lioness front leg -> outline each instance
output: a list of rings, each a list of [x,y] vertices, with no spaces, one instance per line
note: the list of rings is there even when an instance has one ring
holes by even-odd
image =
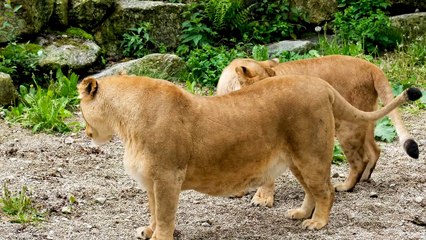
[[[150,218],[150,222],[149,226],[141,227],[137,228],[136,233],[136,237],[139,239],[150,239],[152,236],[156,226],[155,204],[155,200],[153,186],[147,187],[148,204],[151,217]]]
[[[268,207],[272,207],[274,202],[274,194],[275,186],[274,179],[272,179],[260,187],[258,189],[251,201],[252,204],[257,206]]]

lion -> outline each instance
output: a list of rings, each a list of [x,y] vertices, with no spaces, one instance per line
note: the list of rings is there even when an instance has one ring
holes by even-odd
[[[235,59],[223,70],[217,86],[217,95],[222,95],[249,85],[268,77],[277,75],[300,74],[318,77],[311,79],[316,80],[320,78],[328,82],[348,101],[357,108],[366,111],[372,111],[377,108],[379,96],[384,104],[388,104],[393,98],[392,89],[384,73],[375,65],[367,61],[357,58],[346,56],[332,55],[313,59],[308,59],[282,63],[278,63],[278,59],[262,61],[256,61],[252,59]],[[380,150],[374,139],[375,122],[352,122],[336,118],[336,135],[348,160],[350,168],[349,174],[344,182],[335,185],[336,191],[351,191],[359,181],[365,181],[369,180],[380,155]],[[420,156],[417,143],[409,134],[404,125],[398,110],[394,110],[389,115],[396,129],[400,142],[409,156],[416,159]],[[273,207],[275,182],[271,181],[258,189],[251,202],[255,205]],[[245,68],[245,76],[239,79],[236,70],[239,66]],[[242,191],[238,196],[244,195]]]
[[[147,192],[151,217],[149,225],[142,230],[139,237],[155,239],[173,239],[179,195],[181,191],[191,189],[211,195],[227,195],[252,187],[259,186],[277,177],[285,170],[289,168],[304,188],[305,198],[301,207],[290,210],[286,213],[287,218],[304,220],[301,227],[308,229],[321,229],[327,224],[334,197],[334,190],[329,179],[334,141],[335,117],[355,122],[360,121],[371,121],[380,118],[402,103],[418,98],[421,93],[418,89],[412,88],[407,90],[382,109],[374,112],[363,112],[353,107],[334,89],[326,82],[307,76],[284,76],[258,82],[241,90],[226,95],[209,97],[196,96],[165,80],[122,75],[106,77],[98,80],[92,77],[84,78],[78,87],[81,112],[86,124],[86,135],[99,145],[110,140],[113,135],[118,135],[124,145],[124,168]]]

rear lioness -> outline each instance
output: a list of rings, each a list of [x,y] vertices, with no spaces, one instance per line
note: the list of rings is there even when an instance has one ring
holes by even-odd
[[[279,176],[288,166],[305,189],[305,198],[301,207],[288,211],[286,216],[293,219],[313,218],[303,221],[303,228],[320,229],[328,223],[330,210],[333,202],[334,190],[330,181],[330,171],[334,139],[334,116],[353,122],[378,119],[406,100],[419,98],[419,90],[411,89],[405,92],[381,110],[370,113],[360,111],[349,104],[326,82],[304,76],[279,77],[259,82],[240,91],[223,96],[211,97],[202,97],[193,95],[166,81],[134,76],[113,76],[101,79],[85,78],[79,86],[81,112],[86,122],[86,134],[96,142],[101,143],[109,140],[113,134],[117,134],[125,145],[124,166],[128,173],[147,190],[151,217],[149,226],[145,228],[140,237],[155,239],[173,239],[179,194],[182,190],[191,189],[214,195],[227,195],[250,187],[259,186]]]
[[[241,88],[241,85],[246,86],[270,76],[279,76],[291,74],[300,74],[318,77],[328,82],[348,101],[357,108],[366,111],[372,111],[377,108],[377,99],[380,98],[384,104],[388,104],[393,98],[392,90],[385,75],[377,66],[364,60],[352,57],[336,55],[282,63],[272,60],[259,62],[252,59],[235,59],[222,73],[217,88],[217,94],[221,95]],[[348,160],[350,167],[349,175],[344,183],[337,184],[335,187],[337,191],[349,191],[353,189],[358,181],[369,180],[380,154],[380,150],[374,140],[374,122],[360,122],[356,123],[336,118],[336,134]],[[408,155],[414,158],[418,158],[419,152],[417,143],[412,138],[404,126],[399,113],[396,109],[390,113],[390,117],[395,127],[401,143]],[[258,189],[252,201],[254,204],[272,207],[274,191],[274,182],[272,181]],[[238,81],[236,67],[245,67],[245,76]],[[319,78],[311,78],[315,80]]]

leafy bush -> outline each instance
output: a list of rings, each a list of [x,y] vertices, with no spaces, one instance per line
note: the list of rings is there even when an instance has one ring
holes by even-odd
[[[258,61],[264,61],[269,59],[268,48],[266,46],[262,45],[257,45],[252,48],[252,58]]]
[[[77,89],[78,75],[72,74],[68,77],[64,76],[60,70],[58,70],[56,76],[57,80],[55,83],[52,79],[48,88],[44,89],[39,85],[35,83],[35,87],[32,85],[28,87],[22,84],[19,89],[20,98],[20,102],[17,106],[9,108],[6,112],[6,120],[13,123],[20,123],[23,127],[31,128],[33,132],[45,131],[46,132],[51,132],[55,131],[60,132],[66,132],[79,129],[79,123],[75,122],[65,122],[65,118],[72,116],[72,112],[71,111],[76,104],[78,104]]]
[[[9,22],[12,18],[13,19],[17,12],[21,9],[22,5],[12,6],[11,1],[12,0],[5,0],[3,4],[5,10],[4,11],[4,15],[0,15],[0,35],[5,37],[5,40],[9,42],[15,40],[17,36],[16,35],[16,31],[19,27],[15,26]]]
[[[38,72],[38,62],[41,56],[42,52],[42,48],[40,45],[27,43],[25,44],[9,43],[4,49],[0,49],[0,70],[11,75],[13,79],[20,80],[16,83],[21,83],[26,82],[26,79],[30,78],[33,74]]]
[[[396,137],[397,136],[396,131],[391,121],[388,117],[385,117],[376,122],[376,126],[374,130],[374,134],[377,141],[378,140],[386,142],[392,142]]]
[[[333,152],[333,158],[332,163],[337,165],[341,165],[342,163],[346,162],[346,157],[341,146],[337,140],[336,140],[334,145]]]
[[[246,53],[240,50],[236,49],[228,49],[223,46],[219,47],[214,47],[207,45],[203,45],[202,48],[191,51],[187,59],[187,63],[190,73],[196,82],[201,83],[205,85],[215,86],[223,69],[234,59],[237,58],[247,57]]]
[[[123,39],[121,45],[124,49],[123,54],[128,57],[142,57],[150,53],[163,48],[163,47],[156,43],[154,39],[152,39],[151,35],[152,25],[148,22],[141,22],[137,28],[128,28],[129,32],[123,34]]]
[[[354,42],[361,42],[362,44],[368,52],[375,52],[377,47],[382,48],[394,48],[397,44],[397,43],[402,41],[402,36],[400,32],[392,26],[389,18],[384,11],[390,4],[390,0],[379,0],[375,1],[367,0],[358,0],[354,1],[350,0],[339,0],[339,7],[343,8],[343,11],[335,13],[334,26],[336,35],[339,39]]]

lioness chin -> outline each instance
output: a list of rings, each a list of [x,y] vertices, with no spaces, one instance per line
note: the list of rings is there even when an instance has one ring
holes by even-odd
[[[364,60],[352,57],[334,55],[311,59],[280,63],[276,60],[258,61],[251,59],[235,59],[223,70],[217,86],[217,94],[221,95],[244,87],[272,76],[280,76],[292,74],[302,74],[317,77],[311,80],[323,79],[333,86],[346,100],[359,109],[366,111],[377,110],[378,96],[385,105],[392,101],[393,96],[391,87],[385,75],[377,66]],[[380,155],[380,150],[375,142],[374,133],[374,122],[352,122],[336,118],[336,135],[348,160],[350,168],[349,174],[344,182],[334,186],[337,191],[351,191],[359,181],[365,181],[370,178]],[[394,110],[389,115],[396,129],[399,139],[407,154],[414,158],[418,158],[419,154],[418,146],[406,129],[398,111]],[[274,195],[274,180],[272,180],[259,188],[252,200],[255,205],[272,207]],[[245,76],[238,81],[236,67],[244,67],[246,71]]]
[[[124,159],[124,166],[127,171],[147,192],[151,217],[149,225],[141,232],[139,237],[155,239],[173,239],[179,194],[182,190],[193,189],[210,195],[228,195],[251,187],[255,187],[276,178],[288,167],[304,188],[305,198],[301,207],[287,211],[286,217],[293,219],[304,219],[302,226],[308,229],[320,229],[328,223],[334,196],[334,190],[330,181],[330,171],[334,139],[334,116],[351,121],[371,121],[381,117],[406,100],[418,98],[418,89],[407,90],[388,105],[378,111],[369,113],[360,111],[349,104],[326,82],[305,76],[294,76],[282,77],[265,80],[229,95],[213,97],[202,97],[193,95],[166,81],[134,76],[114,76],[104,78],[98,81],[93,78],[86,78],[79,84],[80,106],[86,125],[86,134],[97,142],[103,142],[115,134],[119,136],[125,146]]]

